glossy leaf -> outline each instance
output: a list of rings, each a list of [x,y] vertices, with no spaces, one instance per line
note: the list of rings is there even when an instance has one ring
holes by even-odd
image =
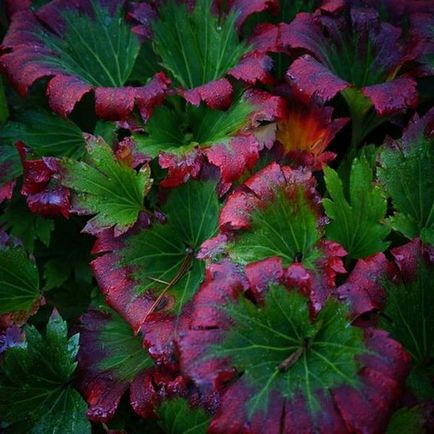
[[[192,150],[196,145],[205,148],[217,143],[225,143],[243,127],[249,123],[249,116],[254,110],[254,106],[244,99],[239,97],[226,112],[212,110],[203,105],[197,108],[187,104],[182,112],[178,112],[166,106],[157,108],[149,122],[145,125],[146,135],[136,134],[134,137],[138,145],[138,149],[145,154],[155,158],[161,152],[168,152],[181,155]],[[177,99],[174,103],[181,103]]]
[[[270,283],[262,303],[256,303],[238,291],[236,286],[216,285],[213,290],[204,285],[195,298],[194,321],[191,328],[180,339],[181,357],[184,368],[205,394],[214,389],[223,390],[221,404],[210,425],[209,433],[237,433],[249,426],[254,433],[267,433],[270,427],[277,427],[284,432],[313,432],[317,431],[350,433],[362,427],[381,431],[392,411],[396,397],[397,385],[406,375],[409,361],[400,345],[388,338],[385,333],[372,330],[368,333],[350,324],[346,306],[330,299],[316,316],[311,317],[308,299],[295,289]],[[376,393],[382,404],[383,413],[367,416],[366,410],[374,405]],[[388,346],[387,351],[380,354],[381,345]]]
[[[92,138],[88,141],[87,149],[89,156],[89,163],[73,160],[63,160],[62,165],[64,171],[62,179],[62,184],[77,192],[72,204],[76,212],[82,214],[97,214],[87,223],[86,230],[91,233],[96,233],[106,228],[114,226],[117,233],[123,233],[136,222],[139,214],[144,208],[143,199],[151,187],[150,170],[146,165],[137,173],[131,168],[116,159],[110,147],[102,139]]]
[[[104,0],[83,0],[72,4],[68,2],[50,2],[35,13],[26,8],[14,14],[6,36],[3,42],[8,49],[1,57],[0,61],[11,82],[23,96],[27,94],[34,81],[48,76],[47,89],[49,104],[53,111],[64,117],[71,114],[79,101],[91,91],[95,97],[94,101],[95,111],[98,117],[113,120],[124,120],[137,106],[144,120],[148,118],[154,105],[160,102],[163,98],[169,82],[166,76],[160,72],[151,77],[146,77],[145,84],[137,87],[125,85],[132,71],[140,49],[140,42],[125,19],[126,11],[122,3],[108,5]]]
[[[275,287],[270,289],[265,298],[264,307],[259,309],[243,298],[236,304],[228,304],[224,310],[234,325],[225,333],[222,343],[209,347],[209,355],[213,357],[229,357],[237,371],[243,372],[244,382],[258,391],[246,403],[249,418],[257,411],[267,411],[271,390],[277,390],[291,402],[298,394],[306,400],[309,411],[314,414],[322,408],[316,394],[316,388],[330,389],[343,384],[358,385],[356,356],[366,351],[363,345],[361,330],[348,326],[343,309],[331,300],[312,324],[309,318],[309,309],[305,298],[295,291],[289,292],[284,288]],[[319,383],[316,370],[322,364],[326,365],[320,370],[321,380]]]
[[[173,0],[159,10],[160,19],[155,22],[153,27],[156,49],[162,59],[163,66],[171,73],[177,84],[187,89],[191,89],[222,77],[228,70],[237,65],[241,58],[248,50],[248,45],[239,41],[235,26],[236,16],[235,12],[230,12],[227,17],[220,19],[211,12],[211,0],[197,0],[191,13],[189,12],[186,4],[176,4]],[[178,26],[172,26],[175,21]]]
[[[303,191],[300,187],[290,198],[284,190],[276,191],[273,198],[266,207],[253,210],[251,214],[251,221],[249,230],[240,235],[236,240],[228,246],[229,255],[235,261],[242,264],[262,260],[268,257],[277,256],[281,257],[285,266],[297,261],[300,257],[309,269],[313,266],[315,261],[320,256],[316,244],[320,238],[320,233],[317,226],[317,217]]]
[[[91,2],[94,18],[89,14],[81,14],[77,11],[67,9],[61,12],[65,25],[64,32],[61,38],[51,34],[41,32],[40,37],[53,54],[41,59],[43,63],[72,76],[78,76],[84,81],[96,86],[107,87],[119,87],[125,84],[131,72],[140,47],[138,39],[132,32],[122,16],[122,8],[118,6],[113,14],[108,7],[103,6],[103,2],[97,0]]]
[[[143,347],[140,337],[134,336],[130,327],[122,318],[108,308],[102,310],[91,310],[83,316],[81,321],[80,350],[78,357],[81,376],[79,382],[80,388],[89,404],[88,416],[93,420],[106,421],[112,417],[123,395],[138,375],[154,365],[147,352]]]
[[[156,298],[167,290],[166,296],[161,300],[161,305],[154,306],[157,313],[159,309],[166,310],[164,306],[168,304],[167,309],[177,317],[181,314],[182,308],[191,298],[197,290],[204,277],[204,264],[195,258],[200,245],[216,232],[219,204],[215,190],[216,186],[214,182],[190,181],[171,192],[167,201],[161,208],[167,218],[167,223],[153,223],[152,227],[130,236],[125,240],[125,247],[119,250],[120,260],[119,265],[132,268],[136,296],[150,291]]]

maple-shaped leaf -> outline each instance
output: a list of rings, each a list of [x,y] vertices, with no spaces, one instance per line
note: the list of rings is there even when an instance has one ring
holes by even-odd
[[[216,232],[219,207],[215,181],[190,181],[185,184],[170,191],[169,197],[161,208],[167,219],[166,223],[154,221],[150,227],[139,227],[122,237],[122,241],[101,238],[100,245],[94,249],[94,253],[111,252],[94,260],[92,264],[100,287],[109,304],[117,310],[131,325],[135,331],[139,330],[143,323],[149,320],[149,328],[143,331],[152,335],[154,323],[162,342],[164,340],[162,329],[167,331],[169,343],[176,332],[184,306],[192,297],[199,287],[204,277],[205,263],[195,258],[200,245]]]
[[[288,43],[286,37],[288,30],[288,26],[298,13],[303,12],[311,12],[318,13],[323,12],[335,14],[345,6],[345,0],[292,0],[294,1],[277,2],[276,7],[272,7],[258,14],[253,15],[248,18],[243,26],[243,34],[250,37],[248,41],[256,50],[273,53],[274,67],[274,71],[278,78],[283,77],[291,61],[287,55]]]
[[[8,232],[12,236],[20,240],[27,251],[33,252],[36,241],[41,241],[45,246],[49,246],[51,234],[54,228],[54,220],[43,217],[30,211],[22,196],[16,196],[7,204],[0,216],[0,224],[4,230]]]
[[[260,267],[273,259],[281,262],[283,267],[287,268],[288,278],[303,283],[306,293],[310,294],[313,305],[317,311],[324,303],[334,285],[335,274],[345,272],[341,259],[347,253],[337,244],[322,241],[323,230],[319,205],[320,200],[315,189],[315,179],[310,172],[302,169],[295,170],[288,167],[272,163],[251,177],[237,190],[230,195],[220,214],[219,222],[220,232],[217,238],[204,244],[202,253],[204,257],[214,257],[222,253],[239,265],[253,267],[255,263]],[[221,244],[218,248],[210,247],[214,241]]]
[[[161,396],[159,392],[162,387],[169,395],[172,389],[182,391],[183,380],[168,370],[164,371],[158,371],[153,360],[143,345],[141,336],[135,336],[129,324],[113,311],[105,306],[102,310],[91,310],[82,316],[80,328],[80,350],[78,354],[79,376],[79,387],[88,402],[89,408],[87,414],[91,420],[105,422],[112,418],[124,393],[129,389],[131,406],[140,416],[148,418],[154,416],[154,407],[158,405]]]
[[[253,85],[257,82],[270,83],[273,79],[269,73],[273,62],[265,53],[257,52],[239,37],[236,26],[237,18],[244,18],[254,12],[239,2],[229,2],[229,11],[218,14],[218,8],[214,7],[211,0],[196,0],[190,9],[188,2],[177,2],[170,0],[156,10],[157,17],[152,22],[152,41],[155,52],[163,65],[186,100],[197,106],[203,100],[209,107],[224,109],[230,105],[233,88],[226,75]],[[261,7],[266,8],[268,1],[260,1]],[[177,26],[172,26],[175,21]]]
[[[62,184],[76,192],[73,198],[73,209],[77,214],[95,215],[86,225],[85,230],[90,233],[95,234],[107,228],[114,227],[117,235],[124,232],[136,222],[140,212],[144,210],[144,198],[151,186],[150,171],[149,166],[143,166],[138,173],[132,168],[117,159],[109,145],[101,138],[89,137],[87,142],[88,162],[69,159],[63,160],[61,164],[63,170],[62,177]]]
[[[359,8],[344,8],[337,14],[316,14],[300,13],[286,28],[283,38],[288,46],[301,54],[290,66],[287,72],[287,77],[294,87],[307,96],[315,96],[326,102],[341,93],[349,107],[352,120],[352,148],[356,147],[368,133],[390,116],[416,106],[418,102],[418,95],[415,79],[406,72],[405,66],[416,59],[419,50],[412,49],[412,45],[401,30],[381,21],[378,13],[375,9]]]
[[[0,316],[6,315],[13,322],[20,324],[24,323],[29,316],[39,307],[40,300],[39,281],[39,274],[35,263],[30,259],[25,251],[22,247],[13,245],[11,240],[4,245],[0,242]]]
[[[181,434],[187,433],[190,434],[206,434],[209,423],[211,418],[202,408],[192,408],[186,399],[180,398],[164,400],[158,408],[157,412],[159,419],[158,423],[164,433]]]
[[[401,139],[385,145],[380,155],[380,167],[378,171],[378,177],[385,186],[386,192],[390,195],[395,212],[389,220],[391,227],[409,238],[420,236],[423,241],[434,245],[434,179],[432,175],[434,168],[434,108],[421,118],[416,114],[409,124]]]
[[[350,178],[349,192],[345,191],[342,181],[334,170],[328,167],[324,169],[326,187],[331,199],[323,199],[322,203],[325,209],[326,215],[331,219],[331,223],[326,226],[326,233],[328,238],[340,243],[345,249],[350,257],[358,259],[367,257],[371,255],[385,250],[389,244],[384,240],[390,232],[389,228],[380,222],[385,216],[387,208],[387,203],[383,188],[379,185],[373,185],[373,171],[365,157],[353,161]]]
[[[48,156],[80,158],[85,154],[85,141],[82,132],[78,126],[71,121],[55,115],[39,107],[19,109],[14,116],[14,121],[9,121],[0,128],[0,139],[9,144],[14,145],[17,139],[22,142],[32,150],[32,154],[37,157]]]
[[[206,160],[220,169],[223,182],[230,183],[237,179],[246,168],[251,170],[259,156],[259,151],[269,144],[262,140],[259,133],[261,120],[267,122],[278,119],[283,115],[284,109],[283,100],[264,91],[246,91],[236,99],[227,111],[212,109],[202,104],[198,107],[185,102],[179,97],[168,99],[167,104],[156,109],[153,116],[143,127],[144,131],[133,135],[138,151],[153,158],[158,157],[159,165],[168,171],[167,176],[160,185],[167,187],[173,187],[182,183],[191,178],[198,178]]]
[[[374,312],[379,312],[379,325],[390,332],[391,336],[400,342],[412,356],[413,364],[408,381],[410,388],[421,397],[432,396],[434,389],[432,383],[432,373],[434,369],[432,362],[434,349],[434,321],[431,314],[434,304],[434,295],[431,289],[434,276],[434,266],[430,249],[423,246],[419,239],[415,239],[405,245],[391,250],[395,261],[391,262],[381,253],[359,261],[346,282],[338,288],[336,292],[341,299],[348,301],[352,316],[356,318]]]
[[[86,409],[86,404],[80,395],[73,387],[71,383],[77,364],[75,360],[78,349],[78,334],[68,339],[67,332],[67,325],[57,312],[53,312],[47,325],[46,332],[43,337],[33,326],[25,326],[26,341],[23,345],[11,347],[5,353],[0,368],[0,419],[10,432],[60,432],[70,434],[91,432],[90,423],[85,417]]]
[[[238,433],[248,429],[251,433],[290,432],[356,432],[362,429],[372,432],[382,432],[392,411],[408,369],[409,359],[402,347],[383,332],[372,329],[367,332],[350,324],[346,306],[330,298],[317,315],[312,318],[308,299],[295,289],[290,289],[281,284],[270,284],[261,303],[256,303],[238,291],[234,285],[218,285],[211,294],[206,286],[195,296],[192,327],[180,338],[181,363],[185,371],[203,391],[222,390],[221,404],[208,429],[209,433]]]
[[[149,116],[154,105],[162,100],[169,81],[162,72],[148,77],[149,82],[139,87],[125,86],[133,68],[140,49],[140,42],[125,19],[125,12],[123,3],[109,4],[102,0],[80,0],[75,2],[51,2],[34,12],[30,10],[22,10],[13,15],[4,43],[5,51],[0,60],[1,65],[12,83],[22,95],[26,95],[33,82],[48,76],[47,93],[51,109],[62,116],[68,116],[84,95],[93,92],[95,96],[95,109],[98,117],[115,120],[121,120],[128,116],[136,105],[145,119]]]
[[[415,240],[401,247],[392,249],[392,253],[399,271],[390,279],[382,279],[381,285],[385,295],[386,301],[381,313],[379,326],[390,332],[391,336],[402,344],[411,355],[413,360],[413,368],[409,378],[409,385],[419,396],[427,398],[434,395],[434,385],[432,380],[434,349],[434,321],[432,314],[434,307],[434,294],[432,290],[432,284],[434,277],[434,262],[429,257],[429,252],[424,253],[419,241]]]

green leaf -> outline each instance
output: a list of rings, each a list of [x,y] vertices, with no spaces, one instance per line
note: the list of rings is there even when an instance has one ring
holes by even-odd
[[[425,396],[434,390],[430,376],[426,375],[428,371],[433,369],[432,360],[434,356],[434,317],[432,313],[434,309],[434,292],[431,285],[434,280],[434,269],[421,261],[415,278],[397,281],[384,280],[382,285],[386,291],[387,301],[380,319],[380,327],[390,332],[391,336],[403,345],[413,359],[413,369],[409,379],[418,394]]]
[[[207,415],[203,409],[190,407],[187,400],[181,398],[165,400],[158,408],[157,411],[159,418],[158,422],[165,433],[178,434],[206,434],[211,417]]]
[[[0,224],[4,230],[8,231],[13,236],[22,241],[23,244],[27,251],[33,252],[36,240],[41,241],[44,245],[48,246],[51,234],[54,228],[54,221],[33,213],[29,210],[25,201],[21,196],[19,196],[9,201],[5,209],[0,217]]]
[[[9,111],[8,102],[6,96],[5,89],[3,81],[3,76],[0,80],[0,124],[2,124],[7,121],[7,120],[9,116]]]
[[[121,317],[105,305],[104,310],[110,313],[110,317],[102,326],[98,334],[94,336],[98,340],[92,344],[97,348],[102,348],[105,352],[104,357],[99,360],[96,368],[99,372],[104,371],[111,371],[116,379],[121,382],[131,382],[139,372],[154,365],[146,350],[143,347],[142,339],[138,336],[134,335],[128,323]]]
[[[227,111],[212,110],[204,105],[196,107],[189,104],[183,106],[181,111],[164,106],[157,107],[154,111],[152,116],[145,126],[146,134],[137,134],[133,136],[141,152],[154,158],[162,151],[177,154],[181,154],[191,151],[197,144],[204,148],[216,143],[225,143],[247,123],[254,107],[241,97],[236,99]],[[178,97],[170,101],[175,106],[184,102]]]
[[[90,251],[92,247],[93,240],[85,234],[80,233],[82,226],[82,221],[72,218],[67,221],[62,220],[56,221],[56,228],[53,234],[49,248],[40,248],[35,253],[38,259],[45,259],[44,268],[44,277],[46,281],[44,286],[44,290],[50,290],[60,286],[70,279],[74,280],[77,284],[82,285],[89,284],[92,280],[92,272],[89,264],[91,260]]]
[[[195,255],[203,242],[215,234],[217,227],[219,206],[215,182],[190,181],[185,184],[171,191],[169,198],[162,208],[167,217],[167,223],[163,224],[155,222],[150,229],[146,229],[128,238],[125,247],[119,251],[121,258],[119,265],[133,267],[137,294],[141,294],[152,289],[157,295],[171,283],[168,293],[175,298],[175,303],[171,310],[178,316],[184,304],[189,301],[197,290],[204,277],[204,263],[196,259]]]
[[[247,51],[249,47],[244,43],[240,42],[236,30],[236,15],[231,12],[225,17],[220,18],[214,15],[211,10],[212,0],[196,0],[193,11],[189,12],[187,5],[170,0],[168,4],[160,8],[159,13],[160,19],[155,21],[153,27],[155,48],[162,60],[163,67],[169,71],[176,84],[188,89],[195,87],[220,78],[230,69],[235,66]]]
[[[14,147],[16,140],[19,140],[32,149],[32,153],[37,157],[48,156],[79,158],[83,156],[85,152],[85,142],[82,132],[78,126],[68,119],[64,119],[38,107],[20,109],[14,116],[15,121],[11,121],[0,128],[0,140],[4,141]]]
[[[391,147],[385,147],[381,153],[381,166],[378,171],[378,176],[385,186],[386,192],[390,195],[396,213],[389,220],[390,226],[409,238],[420,236],[424,242],[434,244],[434,140],[426,138],[422,133],[403,149],[397,146]]]
[[[116,231],[121,232],[125,231],[136,222],[139,213],[143,208],[143,201],[152,184],[149,167],[145,166],[138,173],[127,165],[117,160],[110,147],[100,138],[93,138],[88,141],[87,147],[89,162],[79,162],[68,158],[62,162],[65,171],[62,181],[64,185],[74,190],[78,193],[74,198],[74,207],[81,212],[88,214],[97,214],[88,223],[88,227],[92,227],[94,231],[114,226]]]
[[[422,408],[417,406],[412,408],[402,408],[398,410],[393,414],[386,431],[386,434],[400,434],[404,433],[419,434],[423,434],[426,432],[424,428],[424,418],[422,412]]]
[[[112,147],[114,146],[116,138],[116,133],[117,127],[115,123],[106,121],[98,120],[96,123],[94,130],[93,135],[98,137],[99,136],[108,144]]]
[[[246,404],[249,419],[256,411],[267,410],[272,390],[278,391],[290,401],[298,394],[302,394],[312,415],[322,410],[316,392],[322,389],[328,390],[343,385],[358,386],[358,365],[356,356],[366,352],[363,342],[363,334],[361,330],[351,326],[347,317],[346,307],[330,299],[315,319],[311,321],[308,299],[296,291],[290,291],[280,286],[272,286],[266,295],[263,307],[258,307],[242,296],[237,303],[228,303],[224,308],[234,325],[226,332],[221,343],[212,345],[206,357],[228,357],[232,366],[240,372],[246,385],[254,390],[251,398]]]
[[[3,141],[0,145],[0,185],[5,184],[13,180],[21,175],[23,171],[19,155],[17,150],[14,145],[8,144]]]
[[[54,311],[47,325],[46,333],[43,337],[32,325],[25,328],[27,340],[25,346],[9,348],[6,352],[0,368],[0,419],[9,425],[10,432],[14,432],[83,434],[90,433],[90,424],[86,417],[87,405],[70,383],[76,368],[75,358],[78,350],[78,335],[67,338],[67,325],[57,313]],[[16,423],[21,430],[14,429]]]
[[[316,245],[321,236],[317,223],[318,218],[307,198],[303,189],[299,187],[293,197],[288,197],[286,192],[282,190],[277,191],[273,199],[268,203],[252,211],[250,228],[238,236],[236,240],[228,245],[229,256],[238,263],[245,264],[265,259],[276,255],[281,258],[285,267],[297,261],[301,255],[304,266],[313,268],[315,262],[321,255]]]
[[[92,0],[95,18],[74,11],[68,10],[63,13],[66,24],[64,34],[61,38],[56,36],[52,33],[48,34],[44,33],[40,35],[45,44],[53,51],[55,55],[47,56],[43,58],[44,63],[60,70],[70,75],[77,76],[91,85],[106,87],[122,87],[129,78],[140,49],[140,44],[138,39],[124,19],[122,8],[118,6],[113,16],[100,0]]]
[[[326,167],[324,171],[327,190],[331,198],[322,200],[325,211],[331,222],[326,228],[327,237],[341,244],[346,250],[349,256],[355,259],[360,259],[385,250],[389,244],[383,240],[390,232],[389,228],[380,223],[384,219],[387,209],[387,202],[382,187],[373,183],[373,171],[365,158],[355,159],[352,166],[350,178],[349,195],[345,195],[342,181],[333,169]]]
[[[38,271],[35,264],[29,259],[23,248],[19,247],[4,247],[0,249],[0,314],[26,312],[31,311],[40,296],[39,289],[39,278]]]

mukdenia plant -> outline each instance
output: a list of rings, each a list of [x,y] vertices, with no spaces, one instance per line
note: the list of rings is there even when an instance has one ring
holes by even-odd
[[[0,5],[2,42],[0,49],[0,384],[0,433],[16,433],[295,434],[420,434],[434,431],[434,92],[434,3],[430,0],[407,2],[400,0],[225,0],[7,0]]]

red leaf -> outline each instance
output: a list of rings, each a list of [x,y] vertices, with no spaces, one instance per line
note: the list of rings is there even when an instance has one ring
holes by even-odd
[[[231,105],[233,88],[229,81],[225,78],[222,78],[192,89],[183,90],[181,93],[187,101],[193,105],[198,106],[202,100],[207,106],[213,109],[218,109],[225,110]]]
[[[291,83],[301,92],[307,94],[305,95],[319,97],[322,101],[327,101],[333,98],[336,94],[350,86],[350,84],[336,76],[328,69],[310,55],[304,55],[292,63],[287,73],[287,77]]]
[[[69,190],[61,185],[59,180],[60,174],[60,168],[54,158],[47,158],[35,160],[26,160],[27,152],[22,143],[18,141],[17,146],[22,161],[24,176],[21,194],[27,197],[27,203],[31,211],[40,214],[45,217],[49,217],[62,216],[68,219],[70,208],[70,194]]]
[[[379,116],[387,116],[399,112],[404,111],[408,108],[415,108],[419,100],[416,81],[412,78],[408,77],[401,77],[385,83],[364,87],[361,92],[369,98],[370,98]]]

